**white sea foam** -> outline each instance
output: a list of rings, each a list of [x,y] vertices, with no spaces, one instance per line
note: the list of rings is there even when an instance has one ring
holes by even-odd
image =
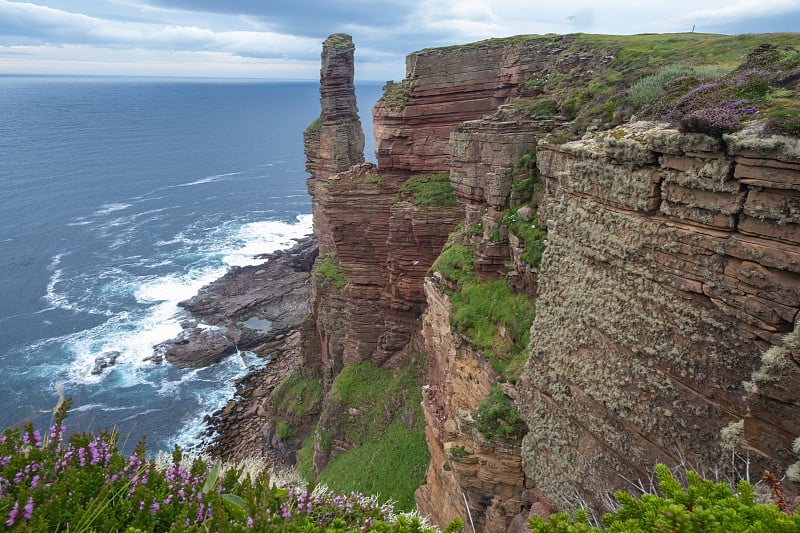
[[[229,177],[239,175],[244,172],[235,172],[225,173],[207,176],[193,181],[176,185],[173,187],[186,187],[222,181]]]
[[[254,222],[243,225],[236,236],[236,240],[244,244],[228,252],[223,257],[223,263],[232,266],[244,266],[258,264],[263,261],[255,257],[260,254],[270,253],[290,246],[298,240],[312,233],[312,215],[305,214],[297,216],[297,222],[293,224],[277,221],[268,221]]]
[[[58,268],[62,260],[64,254],[57,254],[52,257],[48,268],[52,273],[48,281],[46,288],[46,292],[44,299],[54,307],[60,307],[66,304],[67,300],[65,296],[57,293],[56,288],[60,282],[63,274],[62,270]]]
[[[69,371],[69,379],[76,384],[96,383],[113,374],[116,386],[127,387],[142,384],[151,383],[150,364],[143,360],[153,355],[153,346],[177,335],[181,330],[174,306],[156,305],[143,316],[138,316],[127,313],[120,313],[101,325],[76,335],[65,344],[74,355]],[[92,374],[91,369],[97,357],[104,353],[113,351],[119,352],[115,365],[98,375]]]
[[[312,232],[312,216],[308,214],[298,216],[295,223],[268,221],[223,224],[209,232],[201,224],[184,230],[171,241],[158,242],[181,244],[166,260],[163,254],[155,259],[154,264],[164,267],[189,263],[185,270],[158,276],[134,276],[129,269],[142,268],[142,256],[131,256],[116,263],[101,275],[96,275],[103,296],[96,299],[119,303],[134,298],[138,305],[127,306],[124,312],[117,312],[101,325],[68,336],[59,343],[73,354],[69,366],[57,372],[74,385],[89,385],[103,382],[110,388],[148,387],[161,398],[182,398],[192,404],[179,422],[180,429],[166,445],[178,444],[185,449],[197,444],[197,435],[206,429],[206,417],[224,406],[235,394],[235,381],[253,369],[262,367],[267,363],[251,352],[242,352],[206,369],[176,372],[170,365],[157,366],[145,360],[153,355],[154,346],[177,336],[182,330],[183,310],[176,304],[195,295],[201,287],[221,277],[230,266],[256,264],[262,261],[253,257],[290,246]],[[68,274],[60,256],[55,256],[51,263],[51,282],[48,286],[48,296],[52,303],[70,305],[58,291]],[[90,373],[97,357],[109,351],[120,352],[115,364],[98,375]],[[140,419],[145,411],[117,421],[122,423]],[[192,391],[193,396],[185,397],[186,391]],[[205,238],[192,239],[195,233]],[[87,410],[96,407],[84,406]]]
[[[192,297],[204,286],[222,276],[226,269],[220,266],[194,270],[184,274],[171,274],[166,276],[154,278],[144,281],[134,293],[135,298],[141,303],[158,302],[171,302],[176,305],[181,301]]]
[[[195,412],[184,417],[179,431],[164,443],[167,448],[172,448],[176,444],[185,450],[191,449],[198,444],[197,436],[206,430],[206,418],[223,407],[234,397],[236,380],[244,376],[254,368],[262,368],[268,363],[251,352],[241,352],[237,355],[232,355],[208,369],[205,369],[206,373],[213,373],[213,380],[214,386],[195,394],[195,398],[198,408]],[[199,381],[204,381],[208,378],[198,377]],[[199,372],[196,377],[203,372]]]
[[[177,395],[182,387],[188,383],[197,380],[197,376],[200,370],[201,369],[192,369],[182,374],[178,380],[165,380],[161,382],[159,387],[157,390],[158,394],[168,397],[173,397]]]
[[[70,412],[84,412],[96,409],[106,411],[119,411],[135,409],[135,406],[110,406],[103,404],[90,403],[92,404],[76,405],[73,404],[70,408]]]
[[[114,212],[123,210],[129,208],[133,204],[121,203],[110,203],[102,205],[100,209],[94,212],[94,215],[106,215]]]

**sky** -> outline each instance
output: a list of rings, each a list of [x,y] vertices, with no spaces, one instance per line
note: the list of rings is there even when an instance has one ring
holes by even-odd
[[[800,30],[800,0],[562,0],[558,1],[520,0],[47,0],[23,1],[0,0],[0,74],[165,76],[291,80],[318,80],[321,44],[330,33],[343,32],[351,34],[356,45],[356,76],[357,80],[398,81],[405,77],[405,55],[420,49],[523,34],[570,33],[574,32],[616,34],[695,32],[733,34]]]

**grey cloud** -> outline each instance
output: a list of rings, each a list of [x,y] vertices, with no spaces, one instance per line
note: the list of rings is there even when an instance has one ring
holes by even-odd
[[[287,0],[230,0],[223,2],[215,0],[151,0],[146,3],[155,6],[233,15],[247,15],[258,19],[275,31],[281,31],[297,35],[311,36],[326,35],[354,26],[391,27],[409,18],[411,1],[378,2],[367,0],[342,0],[335,2],[328,0],[311,0],[307,1]]]

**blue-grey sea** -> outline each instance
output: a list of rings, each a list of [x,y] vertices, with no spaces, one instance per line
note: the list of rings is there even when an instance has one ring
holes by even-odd
[[[305,183],[302,130],[319,115],[318,83],[286,82],[0,76],[0,428],[30,422],[41,428],[49,427],[59,388],[74,401],[67,423],[70,431],[116,428],[126,449],[146,435],[149,452],[195,446],[204,418],[234,396],[234,380],[260,361],[234,356],[210,368],[182,370],[145,361],[153,352],[153,346],[178,334],[183,314],[177,304],[234,265],[255,264],[254,255],[286,247],[311,232],[311,206]],[[382,91],[379,83],[362,83],[356,90],[368,144],[367,159],[372,159],[371,109]],[[96,357],[108,351],[120,351],[116,365],[98,376],[89,372]]]

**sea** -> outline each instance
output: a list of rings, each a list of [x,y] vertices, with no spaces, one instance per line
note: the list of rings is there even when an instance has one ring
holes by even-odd
[[[0,429],[30,423],[43,430],[49,427],[60,395],[73,398],[66,424],[68,432],[117,430],[123,450],[130,450],[145,436],[148,453],[171,450],[176,445],[195,450],[207,417],[234,397],[236,380],[266,362],[247,352],[202,369],[181,369],[148,361],[156,345],[179,334],[185,316],[178,304],[233,267],[260,263],[254,256],[289,247],[312,231],[311,204],[306,187],[302,132],[319,114],[319,85],[315,82],[270,82],[249,80],[149,79],[104,77],[0,77]],[[374,160],[370,110],[381,94],[381,83],[357,83],[357,96],[367,143],[367,160]],[[116,364],[98,375],[90,372],[97,356],[119,351]]]

